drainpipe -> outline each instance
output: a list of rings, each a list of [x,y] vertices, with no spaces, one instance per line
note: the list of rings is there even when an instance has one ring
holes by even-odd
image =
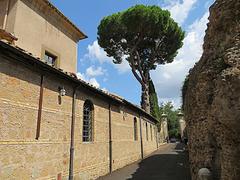
[[[71,135],[70,150],[70,156],[69,171],[69,180],[73,180],[73,168],[74,152],[74,137],[75,121],[75,117],[76,101],[76,92],[79,86],[75,88],[74,87],[72,102],[72,114],[71,129]]]
[[[140,136],[141,150],[141,156],[142,160],[144,156],[143,153],[143,145],[142,132],[142,121],[141,116],[139,116],[140,124]]]
[[[39,103],[38,109],[37,124],[36,136],[36,140],[38,140],[40,136],[41,121],[42,117],[42,113],[43,99],[44,82],[44,75],[41,75],[40,88]]]
[[[7,20],[9,12],[10,0],[7,1],[6,11],[3,24],[3,30],[7,30],[6,29]]]
[[[112,170],[112,126],[111,111],[111,105],[109,102],[109,171],[111,174]]]

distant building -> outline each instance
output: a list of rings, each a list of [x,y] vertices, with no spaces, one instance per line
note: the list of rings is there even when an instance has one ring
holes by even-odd
[[[76,77],[77,59],[77,41],[87,37],[47,0],[0,0],[0,84],[1,88],[0,95],[0,180],[53,179],[95,179],[140,159],[157,149],[159,145],[156,119],[137,106],[118,96],[103,91],[92,86]]]

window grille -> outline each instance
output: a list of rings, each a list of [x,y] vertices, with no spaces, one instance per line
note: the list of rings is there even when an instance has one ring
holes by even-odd
[[[83,111],[83,142],[89,142],[93,141],[93,136],[92,138],[93,134],[93,105],[91,101],[87,100],[86,100],[84,104]]]

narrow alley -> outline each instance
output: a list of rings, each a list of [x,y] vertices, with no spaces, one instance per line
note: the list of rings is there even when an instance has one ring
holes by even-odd
[[[112,173],[106,176],[99,178],[99,180],[190,180],[190,173],[188,161],[188,157],[187,153],[183,149],[183,145],[179,143],[170,143],[172,144],[163,145],[160,149],[144,159],[143,160],[127,166]]]

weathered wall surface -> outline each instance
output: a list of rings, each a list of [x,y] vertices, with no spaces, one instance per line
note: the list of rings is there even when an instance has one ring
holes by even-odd
[[[204,47],[204,52],[201,59],[190,72],[189,79],[186,85],[186,93],[184,93],[184,108],[189,140],[189,148],[190,162],[193,180],[197,180],[197,173],[200,168],[207,167],[213,172],[214,179],[229,180],[236,180],[240,179],[240,141],[239,137],[240,131],[240,46],[240,0],[217,0],[210,9],[210,14],[208,27],[205,38]]]
[[[4,25],[4,20],[7,13],[7,1],[0,1],[0,29],[3,29]]]
[[[42,1],[34,2],[30,0],[11,0],[9,7],[9,13],[7,17],[6,28],[7,32],[14,34],[18,39],[15,44],[25,50],[42,59],[44,59],[45,50],[51,53],[57,57],[57,66],[65,71],[70,72],[76,73],[77,69],[77,44],[75,40],[69,36],[69,32],[67,32],[69,28],[67,25],[62,22],[62,19],[57,19],[55,12],[44,3]],[[0,29],[3,20],[5,16],[3,9],[5,7],[1,7],[0,11],[2,11],[0,15]],[[1,0],[1,4],[5,3],[6,5],[8,0]]]
[[[0,179],[57,179],[57,177],[68,178],[70,146],[70,132],[72,112],[72,103],[73,85],[55,75],[47,73],[44,80],[43,103],[40,138],[36,141],[36,132],[40,90],[40,71],[35,67],[30,68],[23,66],[19,61],[14,61],[9,57],[3,56],[0,51],[0,84],[1,88],[0,95]],[[109,103],[102,97],[81,87],[77,94],[75,132],[74,175],[75,179],[92,179],[109,173]],[[113,104],[111,113],[112,123],[112,138],[113,144],[112,149],[112,158],[113,170],[120,168],[141,158],[140,129],[140,118],[138,113],[126,107],[122,110],[122,107]],[[87,143],[82,143],[83,105],[86,99],[92,100],[94,107],[94,113],[93,142]],[[143,146],[144,156],[145,156],[157,149],[156,138],[154,131],[155,125],[150,123],[145,117],[142,117]],[[134,141],[134,117],[137,117],[137,128],[138,140]],[[63,86],[66,90],[66,96],[62,97],[60,102],[58,88]],[[146,140],[145,128],[146,122],[148,127],[148,140]],[[150,127],[152,125],[152,136]]]

